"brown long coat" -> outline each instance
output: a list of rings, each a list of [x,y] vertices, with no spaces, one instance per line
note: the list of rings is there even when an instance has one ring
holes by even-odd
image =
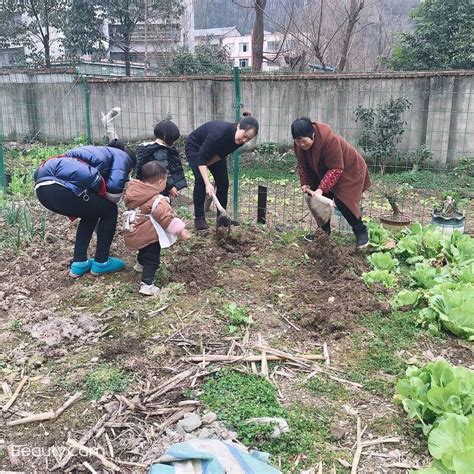
[[[342,169],[343,173],[338,181],[331,191],[336,197],[346,205],[357,218],[361,218],[360,203],[362,192],[369,188],[371,184],[368,168],[363,158],[357,150],[342,137],[332,131],[329,125],[321,123],[313,123],[315,132],[313,146],[307,152],[295,145],[295,153],[297,157],[297,168],[300,178],[301,185],[309,185],[314,189],[329,169]]]
[[[124,202],[128,209],[132,209],[140,211],[137,222],[132,230],[124,231],[124,237],[126,246],[130,249],[135,250],[139,250],[151,244],[159,241],[158,235],[149,217],[151,213],[156,220],[164,229],[168,229],[175,218],[171,206],[167,200],[162,199],[152,214],[152,206],[159,193],[155,187],[150,184],[135,179],[131,179],[124,197]]]

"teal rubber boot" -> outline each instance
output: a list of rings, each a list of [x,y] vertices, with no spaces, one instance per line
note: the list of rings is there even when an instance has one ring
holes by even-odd
[[[69,275],[72,278],[78,278],[82,276],[90,271],[92,266],[92,259],[82,262],[73,262],[70,268]]]
[[[109,273],[116,272],[122,270],[126,266],[126,262],[120,259],[112,257],[110,257],[107,261],[103,263],[99,263],[94,261],[92,264],[91,273],[94,276],[98,276]]]

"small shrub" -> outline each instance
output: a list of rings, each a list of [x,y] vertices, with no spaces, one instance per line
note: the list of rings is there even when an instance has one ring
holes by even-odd
[[[405,98],[399,98],[395,99],[391,98],[389,101],[379,104],[375,109],[358,106],[355,111],[356,121],[361,123],[362,127],[358,140],[358,144],[379,167],[382,174],[388,161],[396,159],[398,152],[398,147],[401,142],[405,129],[406,123],[403,118],[403,113],[410,108],[412,104]]]

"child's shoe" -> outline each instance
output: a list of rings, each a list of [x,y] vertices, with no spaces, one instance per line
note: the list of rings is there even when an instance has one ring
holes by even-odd
[[[143,282],[141,282],[140,286],[139,293],[148,296],[155,296],[159,294],[160,290],[161,289],[153,284],[149,285]]]
[[[126,266],[126,262],[120,259],[112,257],[110,257],[107,261],[103,263],[99,263],[94,261],[91,268],[91,274],[95,276],[101,276],[99,275],[120,271]]]
[[[143,270],[143,265],[142,265],[138,262],[136,262],[133,268],[135,271],[141,273]]]
[[[83,262],[73,262],[70,268],[69,275],[72,278],[78,278],[82,276],[86,273],[90,271],[92,266],[92,259],[89,259]]]

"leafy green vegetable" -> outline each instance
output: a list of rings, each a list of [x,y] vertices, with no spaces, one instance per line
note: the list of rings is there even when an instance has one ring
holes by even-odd
[[[444,234],[434,226],[427,226],[423,227],[420,223],[416,223],[401,232],[401,238],[399,239],[395,248],[395,253],[405,260],[409,265],[420,261],[420,257],[429,259],[437,257],[441,252],[443,248],[443,244]]]
[[[388,242],[389,236],[388,231],[379,224],[373,221],[369,221],[367,224],[368,233],[369,237],[369,244],[373,247],[377,249],[384,249],[387,242]]]
[[[415,270],[411,271],[409,275],[413,281],[415,286],[420,288],[427,289],[431,288],[442,281],[442,279],[437,278],[441,272],[439,268],[431,266],[430,264],[426,262],[420,263],[415,264]]]
[[[455,335],[474,341],[474,285],[470,284],[460,284],[457,289],[441,288],[436,288],[439,290],[429,299],[429,307],[433,309],[438,315],[443,326]]]
[[[376,283],[381,283],[385,287],[389,288],[395,286],[396,282],[395,276],[387,270],[374,270],[367,272],[363,273],[362,276],[365,282],[369,286]]]
[[[454,231],[451,236],[444,239],[442,243],[442,247],[443,253],[447,260],[452,263],[461,263],[472,260],[474,261],[474,239],[469,236],[458,231]]]
[[[464,416],[450,413],[440,420],[438,425],[430,432],[428,439],[428,446],[430,453],[435,459],[440,461],[443,466],[451,472],[458,474],[468,474],[473,472],[474,462],[474,416]]]
[[[397,259],[391,257],[390,253],[384,252],[377,252],[379,253],[374,253],[368,257],[368,260],[375,270],[386,270],[391,271],[398,267],[399,263]]]
[[[398,293],[392,301],[392,305],[395,309],[408,306],[416,307],[420,300],[423,294],[423,292],[419,290],[410,290],[404,289]]]
[[[422,368],[410,366],[406,372],[406,376],[397,382],[395,400],[403,406],[409,417],[418,419],[422,423],[425,433],[429,431],[437,418],[447,413],[452,413],[469,416],[473,414],[474,394],[474,372],[463,367],[454,367],[443,359],[428,364]]]

